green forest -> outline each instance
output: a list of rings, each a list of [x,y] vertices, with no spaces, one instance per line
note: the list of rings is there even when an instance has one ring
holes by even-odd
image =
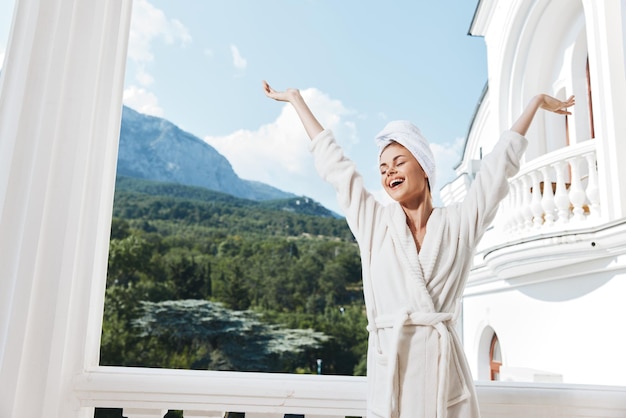
[[[110,245],[101,352],[101,365],[111,365],[220,370],[364,375],[367,336],[358,247],[345,221],[312,200],[300,197],[270,202],[251,201],[200,188],[119,177],[116,186]]]

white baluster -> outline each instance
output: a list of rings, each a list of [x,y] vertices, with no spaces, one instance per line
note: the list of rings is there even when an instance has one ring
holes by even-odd
[[[568,160],[571,168],[571,184],[569,192],[569,199],[573,206],[573,218],[579,221],[585,220],[583,205],[586,203],[586,193],[582,186],[579,163],[581,159],[578,157],[574,157]]]
[[[565,171],[568,165],[563,161],[558,161],[553,166],[556,172],[556,190],[554,200],[557,210],[557,223],[562,224],[569,222],[570,213],[569,211],[570,203],[565,180]]]
[[[556,205],[554,199],[554,193],[552,187],[552,183],[550,173],[550,166],[546,166],[541,168],[544,183],[543,190],[543,194],[541,203],[544,211],[544,222],[546,227],[549,227],[553,225],[555,220],[555,215]]]
[[[588,177],[588,183],[586,191],[587,197],[589,201],[590,217],[596,218],[600,217],[600,197],[596,161],[596,157],[595,152],[585,154],[584,156],[587,162],[589,176]]]
[[[531,197],[530,210],[532,214],[532,221],[535,229],[540,229],[543,223],[543,215],[544,213],[542,205],[542,197],[540,181],[540,172],[534,171],[529,174],[532,180],[532,193]]]

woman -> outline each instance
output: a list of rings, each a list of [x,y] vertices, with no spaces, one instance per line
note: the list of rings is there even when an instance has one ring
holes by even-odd
[[[520,159],[528,144],[524,135],[539,108],[561,114],[571,114],[566,109],[574,104],[573,96],[564,102],[544,94],[534,97],[510,130],[504,132],[493,151],[483,159],[480,170],[462,204],[433,209],[431,191],[434,186],[435,162],[429,146],[417,127],[406,121],[391,122],[377,136],[382,186],[395,202],[383,206],[366,190],[353,162],[347,159],[329,131],[323,128],[295,88],[280,93],[263,81],[265,94],[270,98],[293,105],[311,141],[310,146],[319,174],[334,186],[341,207],[360,248],[369,334],[367,363],[368,385],[367,418],[380,417],[425,418],[480,417],[472,379],[454,325],[476,245],[495,216],[499,203],[508,192],[508,179],[519,171]]]

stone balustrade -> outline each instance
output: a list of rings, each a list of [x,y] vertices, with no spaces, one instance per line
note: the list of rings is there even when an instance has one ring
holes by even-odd
[[[523,165],[519,173],[510,182],[510,193],[502,204],[495,225],[508,238],[512,238],[559,229],[567,229],[588,226],[601,219],[601,206],[598,182],[595,140],[590,140],[554,151]]]
[[[286,415],[303,415],[307,418],[365,417],[366,383],[365,377],[302,375],[200,371],[111,367],[101,367],[75,378],[74,395],[85,413],[80,416],[87,418],[91,407],[122,408],[126,418],[161,418],[170,410],[182,410],[185,418],[222,418],[226,411],[245,413],[245,418],[282,418]],[[482,416],[488,418],[518,417],[583,418],[626,417],[626,387],[510,382],[477,382],[476,387]]]

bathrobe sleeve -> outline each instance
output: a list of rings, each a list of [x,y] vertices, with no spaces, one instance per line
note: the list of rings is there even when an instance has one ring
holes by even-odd
[[[444,247],[438,246],[437,250],[427,251],[430,255],[423,260],[425,267],[429,292],[433,299],[436,309],[440,311],[453,312],[458,300],[462,297],[475,249],[486,230],[494,219],[501,201],[509,192],[509,179],[519,171],[521,158],[527,146],[527,139],[513,131],[504,131],[491,152],[486,155],[481,162],[481,166],[463,202],[443,208],[446,214],[442,236],[437,239],[446,243]]]
[[[518,172],[520,167],[520,160],[527,147],[527,139],[514,131],[504,131],[492,151],[483,158],[480,169],[465,198],[460,208],[460,214],[465,220],[464,224],[466,229],[461,236],[467,239],[466,245],[470,248],[474,248],[481,238],[484,232],[494,219],[500,202],[507,194],[509,190],[509,184],[508,180]]]
[[[348,224],[362,250],[371,242],[371,238],[381,211],[382,205],[364,188],[362,176],[357,172],[355,164],[345,156],[342,149],[335,141],[332,131],[324,130],[313,139],[310,144],[310,149],[314,157],[316,169],[323,179],[330,183],[336,191],[338,202],[346,218]]]

